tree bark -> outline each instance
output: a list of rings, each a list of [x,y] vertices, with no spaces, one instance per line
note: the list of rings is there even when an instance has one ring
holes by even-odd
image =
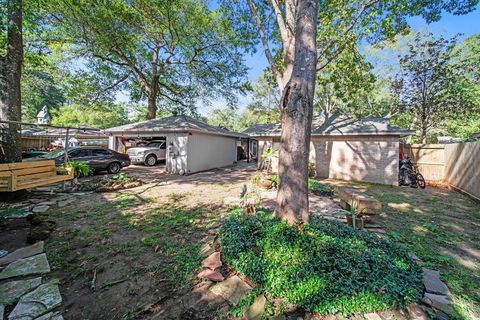
[[[421,134],[422,140],[422,144],[426,144],[427,142],[427,129],[426,127],[422,127]]]
[[[156,103],[158,92],[158,84],[154,82],[150,88],[147,88],[148,102],[148,109],[146,121],[147,120],[155,119],[156,117],[157,108]],[[155,81],[155,80],[156,79],[152,80]]]
[[[148,120],[155,119],[156,117],[156,95],[150,94],[148,94],[148,110],[146,119]]]
[[[299,222],[308,223],[309,219],[308,184],[308,164],[315,81],[317,56],[316,49],[317,0],[298,0],[298,6],[295,37],[295,59],[293,64],[292,75],[284,89],[281,101],[281,118],[282,122],[281,137],[281,145],[279,153],[279,187],[277,197],[276,215],[292,224]]]
[[[21,121],[21,91],[20,86],[23,58],[22,16],[22,0],[7,0],[8,21],[7,30],[7,42],[6,55],[0,58],[0,120]],[[21,162],[21,126],[18,124],[0,124],[0,163],[17,162]]]

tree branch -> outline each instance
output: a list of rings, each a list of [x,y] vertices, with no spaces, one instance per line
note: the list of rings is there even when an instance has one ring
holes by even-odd
[[[365,11],[371,7],[378,2],[380,1],[378,0],[373,0],[361,6],[357,12],[357,14],[353,21],[347,28],[343,33],[343,37],[345,37],[355,26]],[[327,65],[343,51],[345,47],[345,45],[344,45],[336,49],[333,56],[333,58],[331,57],[327,59],[325,63],[317,65],[317,71],[321,70]],[[326,52],[331,49],[331,48],[335,43],[337,41],[330,41],[328,45],[324,47],[324,48],[318,55],[318,59],[321,59]]]
[[[284,47],[288,43],[288,39],[289,39],[287,32],[288,32],[285,23],[284,18],[279,5],[278,0],[271,0],[274,11],[276,16],[277,22]]]
[[[283,81],[282,76],[280,72],[276,66],[271,52],[263,25],[257,12],[255,5],[252,0],[247,0],[250,10],[253,16],[260,35],[265,54],[269,63],[270,69],[276,78],[279,86],[282,91],[283,85]]]

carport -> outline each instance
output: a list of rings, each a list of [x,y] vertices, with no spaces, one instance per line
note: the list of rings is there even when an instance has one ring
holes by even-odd
[[[246,134],[232,132],[225,129],[213,126],[187,116],[174,116],[134,123],[112,128],[105,130],[109,138],[109,148],[124,153],[131,145],[130,141],[147,141],[161,138],[166,140],[167,145],[166,160],[166,172],[183,175],[231,165],[237,161],[237,148],[241,143],[241,138],[249,138]]]

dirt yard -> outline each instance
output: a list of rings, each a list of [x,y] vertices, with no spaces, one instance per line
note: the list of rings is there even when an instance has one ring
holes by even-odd
[[[165,311],[175,314],[174,306],[178,307],[176,300],[189,291],[196,280],[192,277],[201,264],[203,245],[212,243],[219,226],[217,222],[225,214],[224,199],[230,197],[238,197],[244,184],[248,182],[255,167],[251,165],[241,164],[233,168],[220,169],[184,177],[159,174],[143,186],[118,192],[78,194],[75,201],[61,208],[54,206],[45,214],[56,221],[56,228],[46,243],[46,252],[53,270],[47,277],[58,280],[63,298],[62,309],[65,319],[119,319],[146,318]],[[25,245],[29,224],[25,219],[15,219],[0,227],[2,248],[11,251]]]
[[[143,319],[150,318],[165,319],[181,313],[185,307],[180,300],[198,281],[194,276],[199,269],[208,244],[212,244],[221,221],[227,212],[227,204],[233,198],[238,198],[243,186],[248,184],[256,166],[242,163],[235,167],[216,170],[183,177],[166,175],[159,168],[128,168],[126,174],[147,177],[145,185],[136,188],[113,192],[76,194],[74,200],[65,206],[52,206],[45,214],[56,222],[55,229],[46,243],[46,252],[53,271],[46,277],[59,283],[63,301],[61,309],[65,319]],[[403,243],[429,267],[438,269],[452,291],[456,310],[467,319],[473,319],[480,304],[480,239],[480,205],[457,192],[432,188],[421,190],[355,183],[348,183],[383,202],[383,212],[376,222],[387,230],[387,235]],[[11,251],[25,245],[29,224],[25,219],[12,219],[0,226],[0,241],[2,248]],[[332,199],[311,195],[311,210],[313,214],[328,215],[338,206]],[[263,206],[274,206],[275,193],[263,194]],[[332,185],[348,184],[327,180],[322,182]]]

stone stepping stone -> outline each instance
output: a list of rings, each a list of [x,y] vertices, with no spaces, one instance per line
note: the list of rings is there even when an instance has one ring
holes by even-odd
[[[423,268],[423,283],[427,292],[437,294],[445,295],[449,295],[450,293],[449,289],[448,288],[445,283],[440,280],[440,275],[439,271],[431,270],[432,269]]]
[[[454,312],[451,302],[448,297],[444,295],[440,295],[429,293],[425,293],[422,302],[434,308],[442,311],[448,314],[453,314]]]
[[[64,319],[62,315],[58,312],[50,312],[40,317],[34,319],[37,320],[62,320]]]
[[[203,260],[202,264],[203,266],[212,270],[214,270],[221,267],[222,265],[222,263],[220,257],[220,252],[215,252]]]
[[[247,293],[252,290],[252,287],[242,280],[236,275],[234,275],[226,280],[218,283],[211,287],[210,290],[213,293],[222,297],[232,304],[232,305],[236,305],[243,298],[244,298]]]
[[[203,244],[200,250],[200,254],[203,256],[207,256],[212,254],[214,251],[214,250],[210,244],[206,243],[204,244]]]
[[[20,320],[34,319],[61,305],[62,299],[58,286],[58,285],[52,283],[48,283],[40,286],[35,290],[23,296],[8,317],[9,320]]]
[[[36,288],[41,284],[42,278],[38,277],[33,279],[13,281],[8,282],[4,284],[0,285],[0,304],[7,306],[12,304],[18,300],[22,295],[31,291]]]
[[[384,320],[376,313],[367,313],[369,314],[364,314],[365,319],[370,320]]]
[[[54,200],[48,200],[50,201],[46,201],[39,203],[38,202],[38,206],[43,206],[43,205],[47,206],[51,206],[56,204],[56,201]]]
[[[49,205],[37,205],[39,206],[35,206],[32,210],[33,213],[43,213],[47,211],[50,207]]]
[[[209,269],[206,269],[198,273],[197,277],[199,278],[208,280],[216,282],[222,281],[224,280],[224,276],[218,271]],[[1,300],[0,302],[1,304]]]
[[[261,320],[263,315],[265,311],[266,300],[265,296],[262,294],[258,296],[257,296],[252,304],[249,308],[245,310],[244,315],[247,320]]]
[[[205,318],[211,318],[211,315],[221,308],[227,305],[226,300],[222,297],[213,293],[209,289],[213,283],[209,281],[205,281],[195,287],[194,287],[192,291],[181,298],[182,304],[185,310],[191,311],[198,319]],[[176,311],[172,318],[177,318],[180,313]],[[203,314],[206,317],[202,317]]]
[[[50,268],[48,263],[47,258],[45,253],[31,257],[17,260],[8,265],[0,274],[0,280],[18,276],[23,276],[33,274],[42,274],[50,272]]]
[[[44,251],[44,243],[45,242],[41,241],[29,246],[18,249],[4,257],[0,258],[0,266],[8,264],[15,261],[19,259],[30,257],[41,253]]]
[[[423,309],[422,308],[418,303],[413,303],[407,306],[407,308],[408,314],[411,320],[428,320],[430,319]]]

